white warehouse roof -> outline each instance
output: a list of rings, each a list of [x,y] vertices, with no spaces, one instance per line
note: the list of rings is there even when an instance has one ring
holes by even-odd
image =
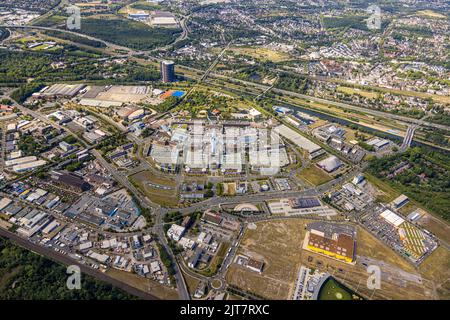
[[[384,218],[387,222],[395,226],[395,227],[399,227],[405,220],[392,211],[388,209],[387,209],[381,213],[380,216]]]
[[[275,128],[276,133],[277,132],[282,136],[287,139],[291,141],[295,144],[301,148],[306,150],[310,153],[312,153],[321,149],[321,147],[301,135],[288,127],[285,125],[281,125]]]

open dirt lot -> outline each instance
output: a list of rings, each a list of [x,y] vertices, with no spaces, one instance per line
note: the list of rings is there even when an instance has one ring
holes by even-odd
[[[282,219],[256,223],[257,227],[254,231],[247,229],[237,253],[264,260],[265,266],[261,274],[235,264],[231,265],[226,276],[228,283],[249,292],[271,299],[290,299],[294,289],[298,270],[301,265],[327,272],[358,294],[366,298],[377,299],[435,299],[443,297],[439,290],[445,291],[448,266],[448,256],[438,256],[435,262],[425,260],[424,265],[430,264],[431,271],[427,274],[423,269],[416,270],[414,266],[403,259],[364,229],[357,227],[357,260],[355,265],[348,264],[313,253],[301,249],[305,233],[305,225],[309,221],[301,219]],[[366,283],[370,274],[366,271],[368,265],[375,265],[380,267],[381,273],[381,288],[377,290],[369,290]],[[443,275],[439,277],[430,277],[433,271]]]
[[[231,265],[226,277],[228,282],[247,291],[253,292],[269,299],[289,299],[293,293],[295,285],[295,281],[300,265],[302,252],[301,246],[305,233],[305,226],[306,220],[278,220],[274,221],[257,223],[257,228],[254,230],[247,229],[240,246],[238,253],[253,257],[256,259],[263,259],[265,264],[262,274],[259,274],[248,269],[234,264]]]

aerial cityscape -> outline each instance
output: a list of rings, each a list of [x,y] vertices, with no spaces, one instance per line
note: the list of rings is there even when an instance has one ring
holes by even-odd
[[[176,300],[189,301],[357,300],[450,300],[450,2],[442,0],[327,0],[1,0],[0,5],[0,300]],[[179,314],[200,314],[202,309],[192,309]]]

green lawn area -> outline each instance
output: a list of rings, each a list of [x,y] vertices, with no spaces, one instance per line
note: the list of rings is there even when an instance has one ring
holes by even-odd
[[[312,164],[304,170],[298,174],[299,177],[305,180],[315,186],[318,186],[332,180],[332,176],[331,176],[313,164]]]
[[[319,295],[318,300],[353,300],[352,297],[352,292],[332,278],[329,278],[323,285],[320,291]]]
[[[176,184],[174,180],[169,178],[165,178],[162,176],[157,176],[153,175],[150,171],[144,171],[129,177],[130,182],[138,189],[143,193],[152,201],[166,207],[175,207],[179,204],[178,193],[176,189]]]

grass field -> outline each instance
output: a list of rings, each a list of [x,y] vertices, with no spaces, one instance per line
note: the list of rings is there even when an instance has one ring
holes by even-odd
[[[450,251],[443,247],[438,247],[419,267],[419,271],[426,277],[436,282],[436,290],[438,294],[441,299],[450,299]]]
[[[333,278],[329,278],[323,285],[320,291],[319,295],[318,300],[353,300],[352,296],[352,292],[344,286],[342,285],[334,279]]]
[[[338,88],[337,86],[337,91],[348,94],[352,95],[357,94],[366,98],[370,99],[374,99],[378,97],[379,95],[379,93],[368,91],[363,90],[354,88],[339,86]]]
[[[198,279],[192,277],[185,273],[183,273],[183,276],[185,280],[189,292],[192,296],[194,294],[200,282]]]
[[[450,245],[450,227],[448,223],[444,222],[440,219],[428,213],[426,213],[423,218],[419,219],[419,224],[429,231],[436,235],[440,240],[445,242]]]
[[[176,189],[176,185],[175,181],[169,178],[165,178],[158,176],[153,175],[150,171],[145,171],[136,174],[130,177],[131,183],[146,195],[150,200],[163,206],[173,207],[178,205],[178,194]],[[165,189],[157,186],[167,187],[169,189]]]
[[[317,186],[323,184],[332,180],[332,177],[328,174],[313,164],[311,164],[311,165],[297,175],[301,178],[305,180],[311,184],[315,186]]]
[[[259,60],[264,61],[280,62],[289,60],[292,57],[286,53],[266,48],[244,47],[236,47],[228,49],[233,52],[238,54],[247,55]]]

